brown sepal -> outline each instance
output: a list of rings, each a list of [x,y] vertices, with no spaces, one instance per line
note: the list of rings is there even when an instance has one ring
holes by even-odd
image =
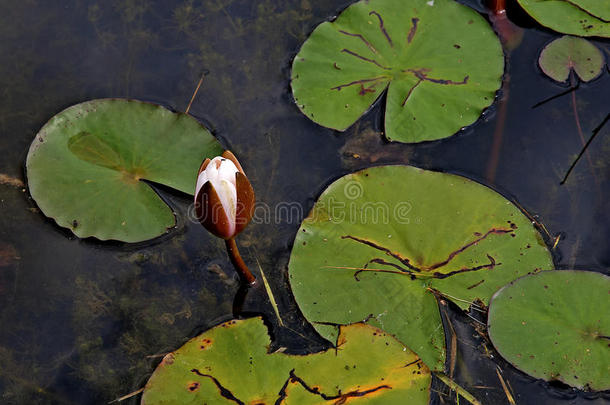
[[[209,158],[206,158],[202,163],[200,167],[198,172],[198,176],[206,169],[208,165],[211,161]]]
[[[220,200],[220,199],[213,185],[208,180],[202,187],[195,200],[196,215],[201,224],[210,232],[216,236],[223,239],[231,239],[236,233],[230,233],[230,222]]]
[[[236,226],[235,235],[236,235],[243,231],[251,220],[253,216],[255,205],[255,196],[254,191],[249,181],[245,175],[239,172],[236,175],[237,207],[236,208]]]
[[[239,171],[239,172],[245,176],[245,173],[242,167],[239,162],[235,156],[231,151],[227,150],[223,152],[221,156],[233,162]]]

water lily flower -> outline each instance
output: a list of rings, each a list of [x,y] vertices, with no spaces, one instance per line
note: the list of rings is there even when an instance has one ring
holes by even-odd
[[[213,234],[226,240],[234,237],[244,229],[252,218],[255,200],[254,191],[241,166],[233,154],[229,151],[225,151],[221,156],[205,160],[199,170],[195,194],[195,204],[197,217],[203,226]]]
[[[211,159],[207,158],[202,164],[198,173],[195,194],[195,205],[197,218],[206,229],[216,236],[225,240],[228,252],[232,262],[241,275],[249,284],[253,284],[255,279],[240,256],[234,239],[248,224],[252,218],[254,209],[255,197],[253,189],[236,157],[229,151],[225,151],[222,155]]]

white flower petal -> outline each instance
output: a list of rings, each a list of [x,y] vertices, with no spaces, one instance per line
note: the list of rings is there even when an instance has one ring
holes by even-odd
[[[234,163],[226,158],[221,161],[221,165],[218,171],[218,175],[219,179],[228,181],[235,185],[236,183],[235,175],[238,171],[238,170]]]
[[[220,180],[218,181],[213,181],[212,183],[219,197],[221,203],[229,221],[229,233],[233,233],[235,231],[236,223],[236,217],[237,195],[236,188],[234,184],[225,180]]]

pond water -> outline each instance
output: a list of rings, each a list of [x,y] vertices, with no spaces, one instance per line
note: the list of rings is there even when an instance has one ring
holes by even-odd
[[[0,2],[0,80],[2,92],[0,116],[0,402],[6,404],[102,404],[142,387],[162,355],[180,346],[193,335],[232,317],[232,302],[239,285],[221,242],[187,218],[191,197],[163,189],[158,190],[175,210],[179,225],[168,234],[150,242],[132,245],[77,238],[41,214],[25,188],[24,163],[28,147],[40,127],[54,114],[75,103],[94,98],[125,97],[156,102],[183,112],[203,71],[207,74],[190,113],[209,125],[221,142],[238,156],[256,191],[258,201],[269,207],[269,217],[259,216],[238,239],[246,260],[258,275],[257,259],[264,270],[274,292],[285,327],[280,327],[263,290],[254,290],[245,298],[244,312],[263,313],[272,326],[276,344],[296,353],[316,351],[327,345],[301,317],[287,284],[287,264],[297,227],[325,186],[343,174],[375,164],[402,163],[464,175],[486,184],[518,203],[548,228],[547,243],[562,235],[554,252],[556,267],[609,271],[610,222],[608,217],[610,125],[603,128],[564,185],[558,184],[582,146],[570,94],[533,109],[533,105],[566,89],[542,76],[536,61],[541,48],[557,36],[516,13],[523,39],[510,54],[505,80],[503,108],[496,102],[476,124],[446,140],[415,145],[387,144],[380,135],[383,106],[378,105],[343,134],[322,128],[304,117],[294,104],[289,88],[290,62],[315,25],[337,13],[351,2],[343,0],[185,0],[165,1],[127,0],[25,0]],[[447,309],[458,336],[457,380],[487,404],[508,404],[495,371],[497,361],[521,404],[604,404],[610,400],[609,394],[586,394],[532,380],[492,354],[487,356],[471,319],[451,307]],[[610,74],[606,72],[574,93],[579,121],[586,139],[609,112]],[[435,403],[455,403],[438,384]],[[594,41],[609,57],[610,41]],[[274,209],[280,204],[292,204],[291,215]],[[482,11],[479,0],[465,2]],[[139,403],[136,397],[124,403]]]

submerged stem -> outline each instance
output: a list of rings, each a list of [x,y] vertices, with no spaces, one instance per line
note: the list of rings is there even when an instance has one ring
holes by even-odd
[[[231,262],[239,274],[241,279],[247,283],[247,285],[251,286],[255,284],[256,279],[247,266],[243,260],[240,254],[236,243],[234,238],[225,240],[228,255],[229,255]]]

